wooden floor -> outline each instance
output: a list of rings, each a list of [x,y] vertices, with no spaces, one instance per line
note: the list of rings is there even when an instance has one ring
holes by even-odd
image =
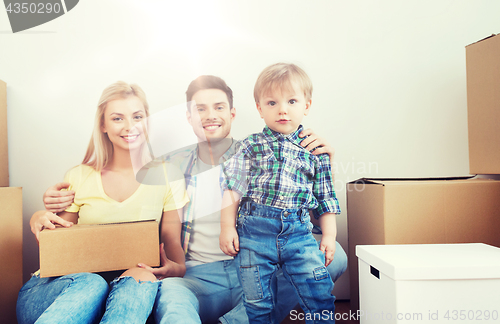
[[[336,324],[359,324],[359,320],[353,320],[354,316],[351,316],[352,312],[350,309],[350,304],[349,300],[337,300],[335,303],[335,312]],[[302,310],[298,307],[296,314],[295,312],[287,318],[280,323],[283,324],[305,324],[305,320],[301,320],[298,318],[303,318],[303,314]]]

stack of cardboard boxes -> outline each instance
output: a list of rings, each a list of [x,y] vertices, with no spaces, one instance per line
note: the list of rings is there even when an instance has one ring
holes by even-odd
[[[18,293],[22,285],[22,225],[23,221],[22,208],[22,192],[21,188],[9,187],[8,154],[7,125],[7,106],[6,83],[0,80],[0,322],[5,323],[16,323],[15,307]]]
[[[419,179],[361,179],[347,184],[347,194],[350,289],[352,310],[359,309],[358,260],[354,252],[357,245],[396,244],[480,243],[484,243],[500,247],[500,181],[474,177],[461,178]],[[470,174],[500,174],[500,35],[494,35],[466,47],[468,114],[469,154]]]

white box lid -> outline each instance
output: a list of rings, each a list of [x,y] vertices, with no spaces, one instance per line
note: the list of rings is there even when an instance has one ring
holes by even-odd
[[[473,243],[469,244],[414,244],[392,245],[356,245],[356,256],[387,276],[395,280],[428,280],[451,279],[489,279],[500,278],[500,248],[480,243]]]

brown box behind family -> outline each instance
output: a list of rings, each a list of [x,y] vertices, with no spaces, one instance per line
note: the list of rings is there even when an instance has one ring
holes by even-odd
[[[16,304],[18,293],[21,288],[23,281],[23,271],[22,256],[23,234],[22,193],[22,188],[16,187],[0,187],[0,323],[16,323]]]
[[[469,166],[471,174],[500,174],[500,60],[500,34],[498,35],[489,37],[466,47],[467,87],[468,125],[469,147]]]
[[[43,230],[40,234],[40,277],[50,277],[82,272],[98,272],[128,269],[134,267],[140,262],[152,266],[158,266],[160,262],[159,249],[159,227],[157,221],[142,221],[136,222],[109,224],[87,225],[74,225],[69,228],[59,227],[53,230]]]
[[[0,80],[0,187],[9,187],[9,180],[8,157],[8,149],[7,126],[7,104],[6,83]]]
[[[401,244],[481,243],[500,247],[500,181],[488,179],[462,178],[443,178],[439,179],[361,179],[347,184],[348,255],[351,293],[351,309],[358,309],[358,262],[355,252],[356,245]]]

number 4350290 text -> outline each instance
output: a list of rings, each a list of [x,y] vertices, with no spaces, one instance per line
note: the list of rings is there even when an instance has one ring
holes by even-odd
[[[32,2],[30,3],[9,3],[5,10],[10,14],[13,13],[17,14],[20,13],[33,13],[31,14],[40,13],[57,13],[61,12],[62,8],[60,3],[38,3]]]

